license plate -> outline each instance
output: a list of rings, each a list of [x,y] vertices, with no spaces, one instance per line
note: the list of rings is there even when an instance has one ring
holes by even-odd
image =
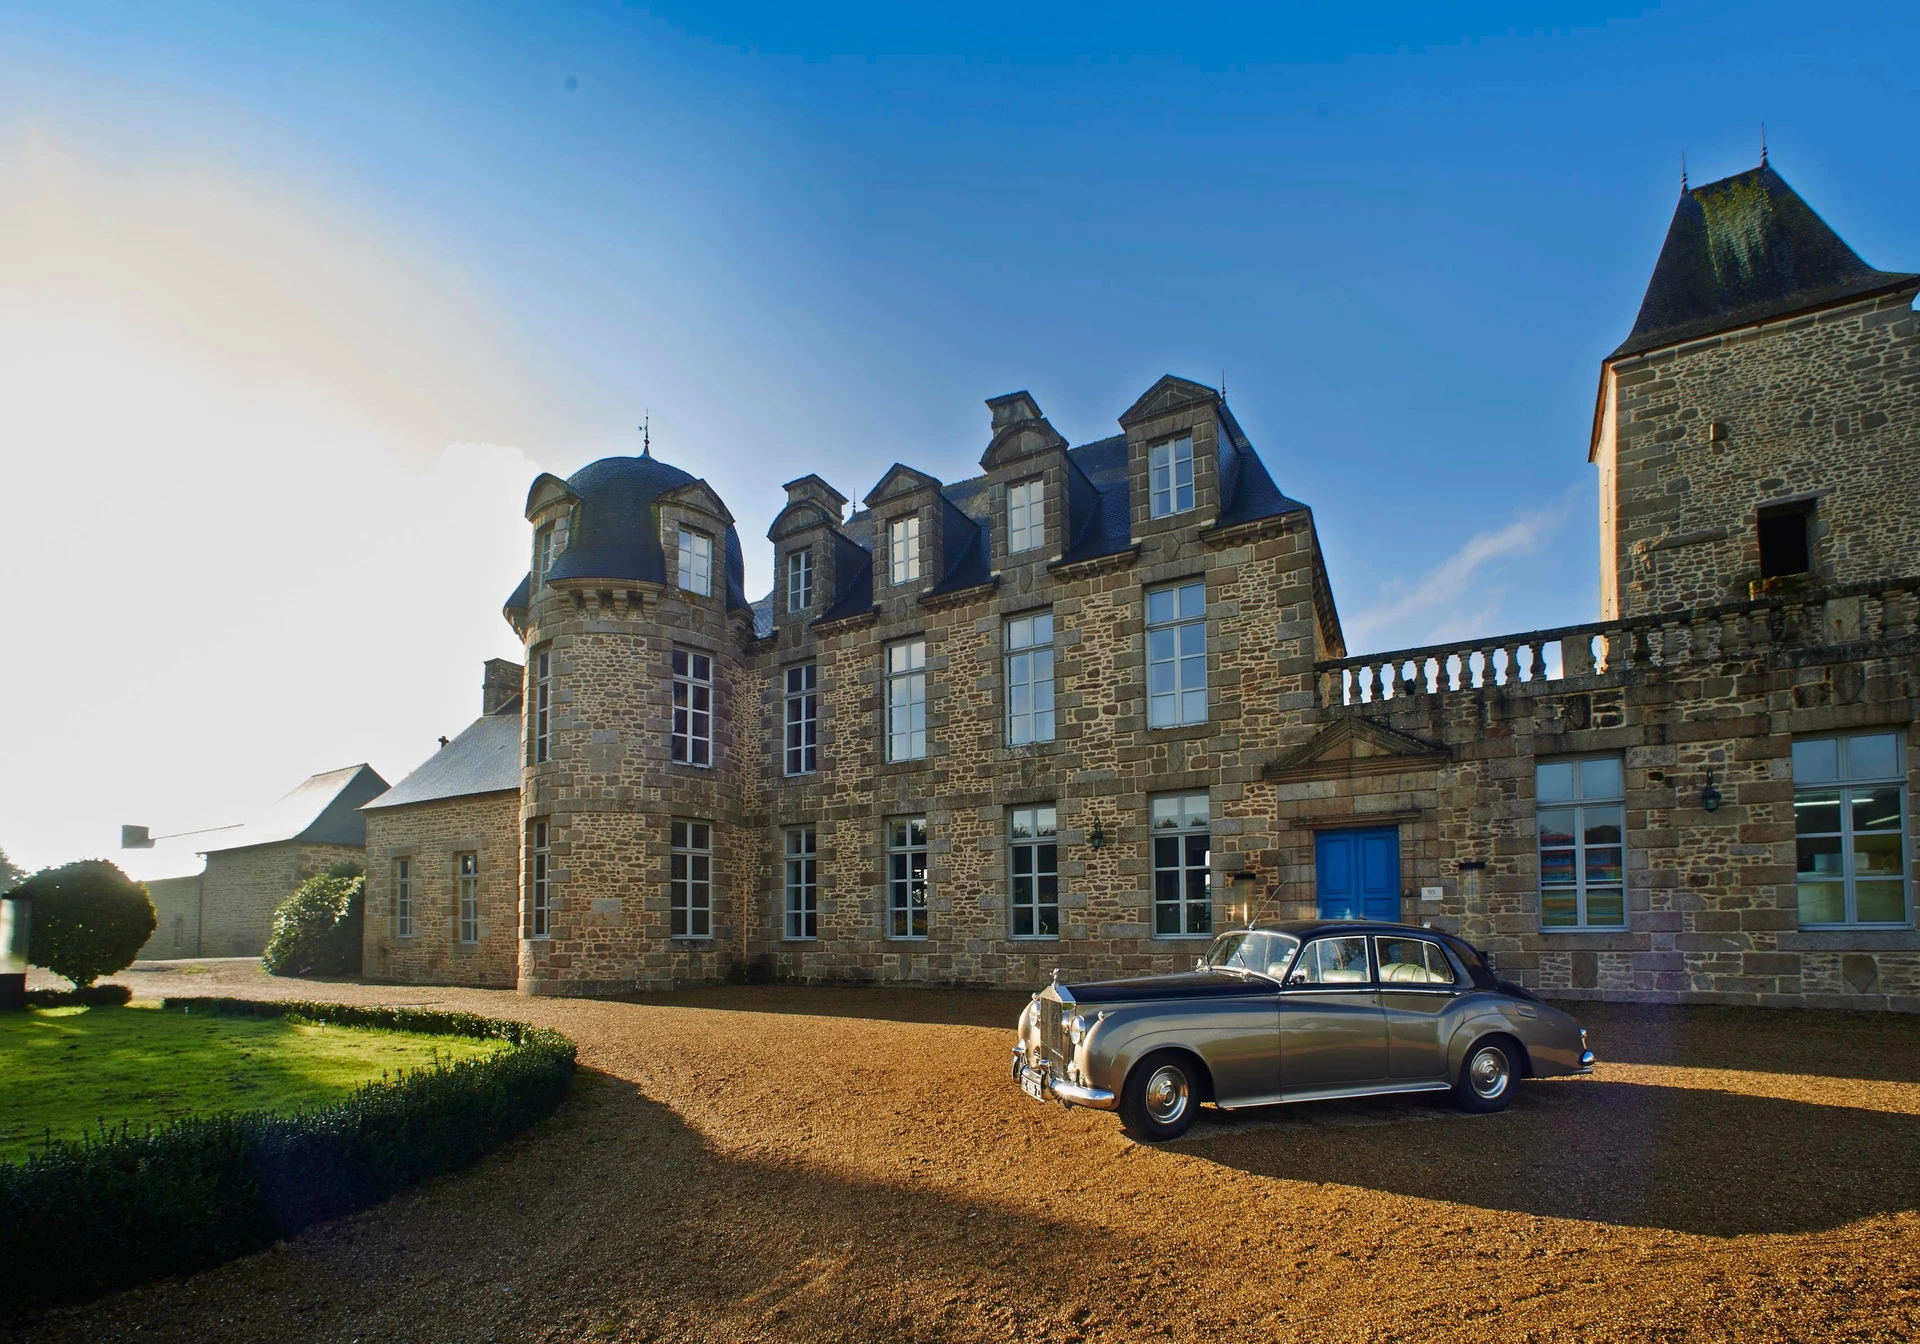
[[[1035,1100],[1045,1102],[1047,1098],[1043,1083],[1043,1075],[1036,1070],[1028,1069],[1022,1072],[1020,1083],[1023,1090]]]

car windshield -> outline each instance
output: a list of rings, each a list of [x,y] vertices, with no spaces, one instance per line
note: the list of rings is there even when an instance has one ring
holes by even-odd
[[[1208,967],[1257,973],[1277,980],[1283,978],[1287,965],[1299,944],[1299,939],[1281,932],[1256,930],[1227,933],[1216,939],[1205,958]]]

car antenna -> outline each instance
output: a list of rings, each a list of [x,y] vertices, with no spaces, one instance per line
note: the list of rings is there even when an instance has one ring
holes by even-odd
[[[1247,922],[1247,928],[1252,930],[1258,919],[1277,899],[1279,883],[1275,884],[1269,887],[1266,899],[1259,910],[1249,916]]]

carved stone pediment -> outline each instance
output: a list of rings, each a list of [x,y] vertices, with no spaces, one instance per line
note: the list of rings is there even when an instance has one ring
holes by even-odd
[[[801,532],[820,527],[836,527],[840,520],[837,512],[831,512],[812,499],[802,499],[788,504],[776,517],[768,531],[768,539],[777,542]]]
[[[1330,724],[1308,741],[1279,757],[1263,769],[1263,776],[1270,781],[1312,781],[1432,769],[1452,759],[1447,747],[1426,741],[1363,718],[1351,717]]]
[[[900,463],[895,463],[863,501],[870,508],[892,499],[908,496],[926,490],[939,491],[942,483],[936,478]]]
[[[732,525],[735,520],[715,491],[702,479],[683,484],[659,495],[659,502],[701,512],[720,520],[726,525]]]
[[[1172,375],[1164,375],[1124,413],[1119,417],[1119,424],[1125,428],[1144,421],[1183,410],[1195,405],[1212,404],[1219,400],[1218,390]]]
[[[552,505],[562,503],[570,505],[579,497],[563,480],[549,473],[541,473],[535,480],[530,488],[524,512],[530,522],[536,514]]]

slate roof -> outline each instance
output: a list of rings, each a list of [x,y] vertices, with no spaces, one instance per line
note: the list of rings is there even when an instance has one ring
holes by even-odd
[[[658,496],[697,480],[693,475],[660,459],[643,455],[600,459],[577,472],[565,482],[579,501],[568,546],[554,559],[548,579],[633,579],[665,584],[670,582],[661,541]],[[728,609],[749,610],[742,580],[744,558],[736,527],[728,526],[725,543]],[[529,574],[516,588],[502,609],[509,613],[527,611],[531,597]]]
[[[1760,167],[1682,193],[1631,335],[1607,359],[1617,359],[1918,282],[1920,275],[1878,271],[1868,266],[1764,161]]]
[[[240,826],[214,833],[210,841],[201,845],[199,852],[210,853],[289,841],[364,846],[366,826],[359,807],[389,789],[386,781],[365,763],[313,776],[280,799],[266,813]]]
[[[518,790],[521,783],[521,699],[516,697],[493,713],[479,718],[387,792],[361,806],[364,812],[439,800]]]
[[[1123,434],[1067,449],[1068,540],[1060,562],[1069,563],[1125,552],[1133,546],[1128,443]],[[994,582],[990,566],[993,519],[987,477],[979,476],[942,486],[945,507],[943,571],[926,595],[936,596]],[[1308,506],[1281,493],[1253,446],[1221,402],[1221,477],[1223,504],[1215,526],[1226,527],[1303,510]],[[838,528],[843,550],[835,569],[841,580],[833,599],[817,623],[826,623],[865,613],[873,608],[873,528],[871,510],[860,510]]]

